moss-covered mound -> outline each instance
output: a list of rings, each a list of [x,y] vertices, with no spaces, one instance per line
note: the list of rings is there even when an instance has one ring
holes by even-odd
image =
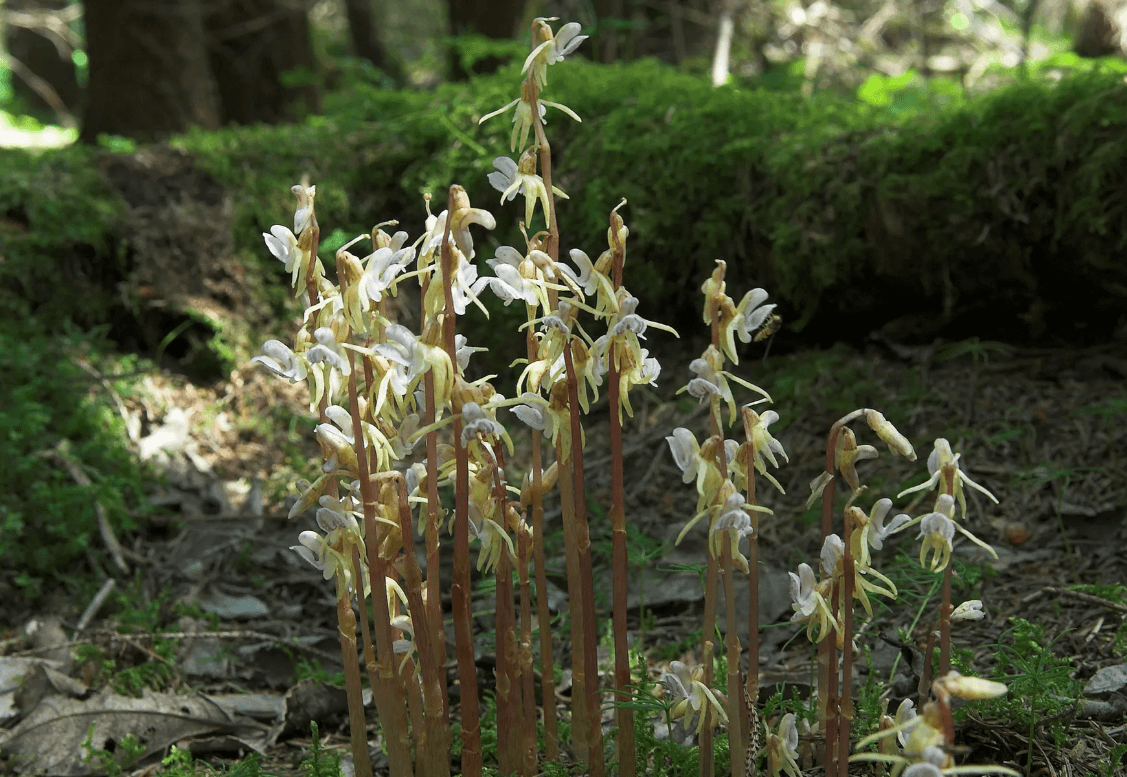
[[[572,197],[559,205],[565,249],[603,250],[608,210],[627,197],[628,281],[649,314],[686,326],[695,315],[699,283],[717,258],[728,260],[731,288],[764,285],[779,302],[791,328],[816,339],[857,336],[900,318],[901,337],[982,336],[1026,342],[1047,336],[1093,340],[1109,337],[1127,300],[1127,263],[1122,261],[1127,88],[1118,74],[1094,72],[1050,82],[1025,82],[911,119],[892,117],[860,102],[734,87],[716,88],[650,61],[612,67],[570,61],[552,70],[545,98],[567,104],[585,119],[581,125],[550,109],[548,130],[557,159],[557,184]],[[79,320],[97,320],[124,300],[134,321],[151,320],[158,309],[199,319],[194,341],[238,356],[229,341],[241,339],[223,309],[260,327],[281,309],[287,278],[262,245],[260,233],[293,213],[289,186],[306,174],[316,183],[326,265],[344,239],[390,218],[416,236],[424,220],[421,193],[434,191],[438,210],[449,182],[465,184],[474,202],[498,214],[497,241],[518,245],[519,202],[502,209],[486,180],[493,156],[509,153],[509,114],[478,126],[480,116],[509,102],[518,90],[519,74],[511,68],[489,77],[420,94],[357,89],[328,101],[329,114],[294,126],[239,128],[184,136],[168,147],[120,155],[74,148],[33,157],[14,151],[0,156],[0,273],[7,306],[22,305],[54,316],[84,310]],[[159,282],[162,266],[201,282],[169,307]],[[175,328],[175,318],[163,318],[145,341],[154,348]]]

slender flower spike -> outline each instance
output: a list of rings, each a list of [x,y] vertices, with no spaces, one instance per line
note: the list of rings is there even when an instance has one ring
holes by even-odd
[[[768,774],[772,777],[777,777],[784,772],[790,777],[801,777],[801,772],[796,761],[798,754],[798,734],[795,722],[796,718],[795,713],[788,713],[781,719],[777,733],[773,733],[768,730],[766,741],[768,764]]]
[[[496,189],[502,192],[501,203],[513,200],[518,193],[525,197],[525,225],[530,227],[536,203],[539,199],[545,218],[547,227],[551,228],[548,194],[543,179],[536,173],[537,155],[535,149],[528,149],[521,156],[518,163],[507,157],[497,157],[492,161],[496,171],[488,175],[489,182]],[[569,196],[553,185],[553,193],[565,200]]]
[[[535,35],[540,42],[527,57],[521,73],[531,70],[532,79],[542,88],[546,85],[546,73],[548,65],[561,61],[569,54],[575,51],[588,36],[580,35],[581,25],[574,22],[564,24],[554,36],[547,22],[556,20],[553,18],[541,18],[536,20]]]
[[[978,491],[998,505],[998,500],[992,493],[970,479],[959,467],[960,454],[954,454],[948,441],[943,438],[937,438],[934,443],[934,448],[927,461],[930,478],[920,485],[907,489],[899,494],[898,498],[910,493],[939,487],[940,492],[952,495],[959,505],[961,517],[966,518],[966,502],[963,488],[964,484]]]

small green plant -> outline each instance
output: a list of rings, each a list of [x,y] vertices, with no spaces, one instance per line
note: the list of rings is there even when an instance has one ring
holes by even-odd
[[[311,732],[312,742],[308,753],[302,762],[302,770],[304,777],[338,777],[341,773],[341,757],[335,752],[324,748],[321,742],[317,723],[315,721],[311,723]]]
[[[97,724],[91,722],[87,737],[82,743],[83,755],[80,760],[93,770],[105,772],[108,777],[119,777],[131,768],[145,751],[145,745],[133,734],[127,734],[118,739],[113,752],[93,745]]]
[[[30,598],[37,598],[46,582],[58,582],[97,545],[99,504],[108,523],[120,533],[136,526],[131,514],[143,505],[142,471],[125,446],[126,436],[123,423],[103,386],[79,365],[99,362],[106,343],[99,334],[81,334],[71,329],[60,335],[47,335],[37,321],[0,319],[0,436],[0,517],[0,563]]]
[[[343,686],[345,682],[344,672],[331,673],[322,667],[320,660],[302,655],[298,655],[294,662],[294,676],[295,682],[303,680],[311,680],[337,686]]]
[[[1052,646],[1057,638],[1046,640],[1043,627],[1020,618],[1012,618],[1009,627],[995,646],[997,661],[992,678],[1008,685],[1011,690],[1006,696],[986,702],[976,709],[984,716],[1008,721],[1028,732],[1030,744],[1027,756],[1026,774],[1032,769],[1033,744],[1038,727],[1043,729],[1058,749],[1067,742],[1066,724],[1075,710],[1084,685],[1071,677],[1073,669],[1068,659],[1053,653]]]

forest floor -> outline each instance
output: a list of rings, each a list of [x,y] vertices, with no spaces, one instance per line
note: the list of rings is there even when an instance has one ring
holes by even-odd
[[[790,457],[776,474],[786,496],[760,484],[760,502],[775,511],[761,520],[762,700],[786,685],[802,696],[810,687],[811,650],[791,616],[788,572],[818,557],[817,517],[803,506],[824,459],[825,435],[834,420],[857,406],[876,407],[912,440],[919,454],[915,463],[891,455],[859,424],[858,442],[879,444],[880,458],[859,468],[873,498],[895,495],[928,479],[925,463],[935,437],[948,438],[965,473],[997,496],[998,505],[970,490],[967,528],[998,552],[994,560],[965,540],[956,544],[956,601],[982,599],[986,618],[957,625],[953,640],[977,675],[1003,677],[1011,686],[1010,708],[966,717],[957,731],[965,762],[1003,764],[1030,775],[1123,774],[1111,761],[1127,750],[1127,439],[1127,344],[1084,349],[1013,349],[962,354],[957,347],[912,348],[873,343],[860,350],[845,346],[744,361],[738,372],[773,393],[781,420],[771,429]],[[2,652],[6,658],[55,657],[59,672],[88,686],[156,687],[115,725],[139,725],[158,713],[167,692],[200,691],[246,725],[184,731],[177,739],[199,756],[229,760],[255,746],[264,749],[264,771],[291,774],[310,744],[309,719],[316,719],[326,746],[345,754],[349,743],[343,692],[324,682],[341,671],[333,588],[289,549],[313,522],[307,517],[286,521],[286,480],[315,470],[307,408],[291,386],[247,367],[220,384],[203,388],[166,374],[147,381],[146,395],[123,399],[124,410],[141,418],[162,477],[151,496],[164,512],[120,540],[126,574],[110,567],[118,588],[79,630],[78,621],[91,602],[58,598],[34,613],[16,601],[0,602],[0,621],[13,628]],[[691,661],[700,630],[703,595],[697,574],[676,567],[705,562],[703,526],[675,547],[676,534],[693,513],[696,492],[682,481],[663,439],[675,426],[687,426],[701,438],[705,418],[693,400],[672,396],[684,372],[667,364],[659,393],[635,400],[635,415],[626,426],[627,517],[636,529],[634,551],[651,559],[632,568],[630,627],[656,681],[671,659]],[[901,596],[895,605],[878,604],[872,622],[859,614],[858,687],[888,691],[894,702],[912,688],[913,658],[938,605],[938,576],[919,568],[916,530],[889,539],[874,564],[897,583]],[[604,402],[588,422],[587,473],[596,573],[609,580],[609,530],[604,524],[610,492]],[[491,688],[491,617],[477,618],[479,681]],[[918,515],[931,508],[926,494],[896,501],[895,511]],[[551,581],[562,581],[562,550],[552,544]],[[556,638],[556,663],[570,664],[566,639]],[[475,612],[490,613],[490,594],[475,593]],[[60,693],[58,679],[38,691],[46,701]],[[566,594],[549,584],[550,601],[557,612]],[[566,671],[558,694],[561,715],[569,689]],[[35,635],[23,636],[32,619],[41,625]],[[1035,631],[1022,631],[1014,617],[1030,622]],[[456,692],[456,666],[447,667]]]

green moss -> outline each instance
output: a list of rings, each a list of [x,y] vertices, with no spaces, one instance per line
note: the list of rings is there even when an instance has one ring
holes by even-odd
[[[6,463],[0,471],[0,562],[7,574],[13,574],[16,583],[34,597],[47,579],[61,579],[76,561],[84,557],[97,533],[96,504],[103,506],[109,524],[119,532],[134,527],[130,514],[142,504],[141,471],[126,448],[123,424],[102,387],[79,367],[78,361],[96,359],[95,348],[104,347],[98,337],[70,332],[54,337],[42,333],[45,328],[37,319],[17,321],[0,319],[0,401],[0,459]],[[62,442],[67,460],[92,480],[90,485],[79,484],[54,453]]]
[[[67,148],[33,153],[19,149],[0,149],[0,254],[0,302],[13,318],[24,317],[34,310],[40,317],[40,323],[58,332],[61,321],[68,319],[87,325],[103,320],[113,300],[113,286],[99,281],[120,271],[123,259],[114,234],[124,211],[124,204],[102,177],[97,166],[101,153],[81,145]]]

